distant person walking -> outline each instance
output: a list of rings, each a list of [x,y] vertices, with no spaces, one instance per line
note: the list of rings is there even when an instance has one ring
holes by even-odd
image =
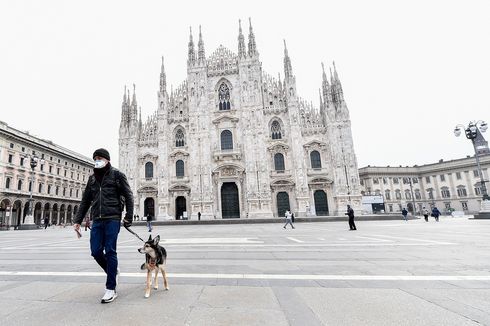
[[[429,211],[428,211],[426,207],[423,207],[423,215],[426,222],[428,222]]]
[[[148,214],[146,218],[147,220],[147,222],[148,232],[152,232],[152,222],[153,218],[151,214]]]
[[[198,214],[198,221],[202,220],[201,219],[201,212],[198,212],[197,216]]]
[[[439,221],[439,217],[441,214],[437,207],[434,206],[432,209],[432,213],[431,216],[433,216],[438,223]]]
[[[46,216],[44,219],[44,229],[48,229],[47,228],[49,224],[49,218]]]
[[[402,212],[402,214],[404,218],[405,221],[408,221],[408,212],[405,207],[404,209],[403,207]]]
[[[349,224],[350,230],[357,230],[354,220],[354,211],[349,204],[348,206],[347,204],[347,213],[344,214],[349,216]]]
[[[290,211],[288,210],[286,210],[285,214],[286,222],[283,228],[286,229],[286,227],[289,223],[294,230],[295,228],[292,222],[292,215]]]

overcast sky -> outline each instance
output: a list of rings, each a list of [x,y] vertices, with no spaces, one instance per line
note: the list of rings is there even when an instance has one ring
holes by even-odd
[[[318,89],[321,85],[321,61],[328,65],[335,60],[351,116],[354,141],[359,167],[370,165],[413,165],[463,157],[473,153],[471,143],[464,138],[454,138],[453,131],[455,124],[481,119],[490,122],[490,6],[489,0],[441,1],[345,1],[255,1],[22,1],[0,1],[0,103],[0,119],[13,127],[52,141],[90,157],[95,148],[105,147],[110,151],[116,166],[118,159],[118,133],[124,85],[136,84],[137,98],[145,117],[156,110],[161,55],[165,55],[167,84],[179,85],[186,77],[186,67],[189,26],[193,26],[195,41],[201,24],[207,56],[221,44],[237,52],[238,19],[242,19],[244,31],[248,31],[248,17],[251,17],[263,69],[271,75],[283,74],[283,39],[286,39],[299,94],[319,107]]]

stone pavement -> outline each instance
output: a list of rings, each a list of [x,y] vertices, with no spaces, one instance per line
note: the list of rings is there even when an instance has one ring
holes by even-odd
[[[88,231],[79,241],[71,229],[58,229],[0,232],[0,325],[315,325],[490,325],[490,221],[446,217],[439,222],[418,220],[407,221],[358,221],[358,231],[348,231],[346,222],[312,223],[297,223],[295,231],[275,224],[156,226],[152,235],[160,234],[167,250],[170,291],[153,290],[150,299],[143,298],[145,275],[138,269],[144,257],[137,252],[140,241],[123,229],[120,234],[118,252],[122,274],[118,288],[119,297],[112,304],[99,304],[104,288],[104,275],[90,256],[88,248]],[[133,229],[144,238],[149,234],[144,227],[137,226]]]

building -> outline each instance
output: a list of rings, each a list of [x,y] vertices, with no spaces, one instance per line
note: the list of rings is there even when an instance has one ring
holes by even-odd
[[[249,29],[247,46],[239,23],[237,54],[221,45],[210,56],[206,56],[201,28],[196,50],[191,30],[188,46],[187,79],[168,93],[163,58],[158,93],[158,106],[153,114],[143,122],[138,107],[135,93],[124,92],[119,135],[119,156],[120,168],[127,176],[135,195],[136,214],[144,215],[151,214],[160,219],[196,218],[199,211],[203,219],[224,218],[245,218],[283,216],[286,209],[292,209],[298,216],[343,214],[348,202],[360,210],[360,189],[356,158],[353,145],[349,113],[335,65],[329,79],[323,70],[319,108],[299,97],[296,91],[296,79],[287,49],[284,43],[284,76],[275,78],[263,71],[251,23]]]
[[[480,179],[474,155],[465,158],[447,161],[441,160],[437,163],[408,167],[377,167],[369,166],[359,169],[362,191],[363,195],[383,195],[386,212],[400,212],[403,206],[412,212],[414,203],[418,213],[424,207],[429,208],[436,205],[441,212],[448,212],[452,210],[463,211],[468,214],[475,214],[481,209],[482,192]],[[479,155],[484,178],[488,180],[488,170],[490,166],[490,153],[484,151]]]
[[[6,228],[23,224],[29,211],[29,200],[31,188],[33,193],[33,214],[35,224],[41,224],[44,217],[48,217],[51,224],[58,224],[71,223],[72,217],[77,212],[84,188],[89,176],[93,170],[93,160],[55,144],[50,141],[38,138],[13,128],[0,120],[0,227]],[[40,160],[38,166],[31,170],[30,160],[35,154]]]

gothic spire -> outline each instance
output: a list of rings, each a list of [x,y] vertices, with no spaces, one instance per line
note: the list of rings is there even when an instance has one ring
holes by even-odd
[[[241,20],[239,20],[239,27],[238,46],[238,57],[241,58],[245,58],[246,56],[246,51],[243,33],[242,34]]]
[[[126,90],[126,86],[125,84],[124,89],[123,100],[122,104],[124,107],[127,103]]]
[[[190,27],[190,36],[188,46],[188,64],[193,64],[195,61],[195,52],[193,39],[192,32],[192,27]]]
[[[334,76],[336,85],[336,90],[338,98],[339,101],[342,102],[344,101],[343,95],[343,91],[341,83],[336,69],[335,62],[333,61],[334,72]]]
[[[198,50],[198,62],[200,62],[200,63],[205,61],[205,55],[204,44],[201,31],[201,26],[199,26],[199,33]]]
[[[256,48],[255,35],[254,37],[253,29],[251,21],[251,18],[249,18],[249,33],[248,50],[248,54],[251,58],[252,57],[258,54],[258,52]]]
[[[292,70],[291,61],[289,57],[287,48],[285,39],[284,42],[284,68],[285,78],[289,78],[292,77]]]
[[[164,57],[162,56],[161,70],[160,77],[160,92],[162,93],[166,92],[166,75],[164,65]]]
[[[135,85],[133,82],[133,96],[131,104],[132,105],[136,107],[137,105],[136,95],[135,90]]]

